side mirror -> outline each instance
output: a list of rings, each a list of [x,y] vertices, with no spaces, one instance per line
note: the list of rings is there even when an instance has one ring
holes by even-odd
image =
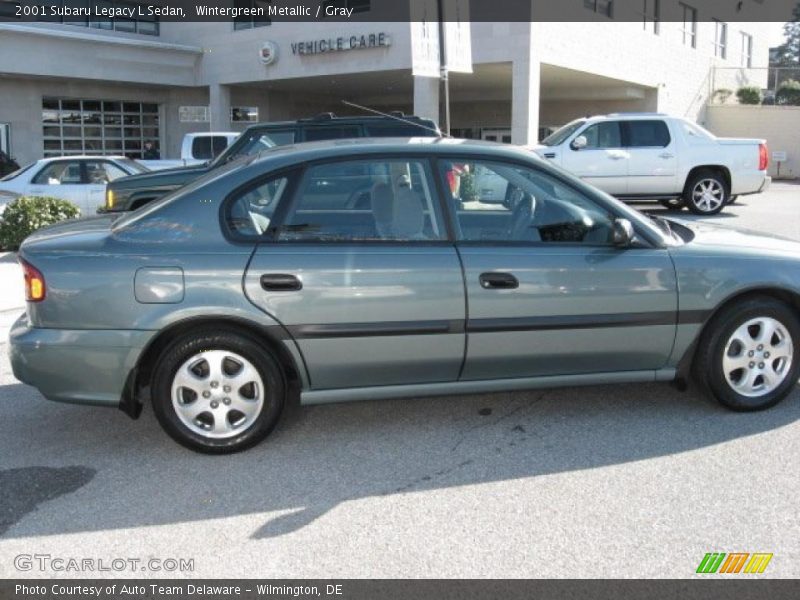
[[[635,231],[632,224],[628,219],[618,218],[613,221],[612,240],[614,246],[619,247],[629,247],[633,241],[635,235]]]
[[[570,147],[574,150],[580,150],[584,148],[588,145],[588,139],[584,136],[579,134],[572,142]]]

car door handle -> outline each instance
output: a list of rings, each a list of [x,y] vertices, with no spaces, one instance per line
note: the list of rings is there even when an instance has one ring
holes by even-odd
[[[674,157],[674,155],[670,153],[666,152],[659,155],[659,157],[663,159],[670,159]]]
[[[267,291],[297,291],[302,289],[302,282],[296,276],[289,274],[263,274],[260,279],[260,283],[262,288]]]
[[[485,289],[515,289],[519,287],[519,281],[515,276],[509,273],[495,272],[488,272],[480,275],[479,279],[481,287]]]

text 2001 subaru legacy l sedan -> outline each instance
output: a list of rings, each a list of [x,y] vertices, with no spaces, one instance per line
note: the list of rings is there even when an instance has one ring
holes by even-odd
[[[763,410],[787,395],[799,377],[794,348],[800,346],[800,244],[711,226],[655,222],[527,153],[503,146],[440,139],[324,141],[276,149],[236,162],[137,212],[62,224],[32,235],[20,249],[29,298],[27,313],[11,329],[11,357],[15,375],[53,400],[118,406],[134,417],[149,400],[165,430],[186,447],[209,452],[238,451],[263,439],[275,425],[290,390],[298,389],[303,403],[506,390],[561,385],[681,380],[692,367],[719,402],[734,410]]]

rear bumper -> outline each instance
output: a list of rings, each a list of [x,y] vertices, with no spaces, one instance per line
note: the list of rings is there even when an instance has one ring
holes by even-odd
[[[128,376],[133,370],[144,347],[154,333],[149,331],[119,330],[71,330],[34,328],[29,324],[27,316],[23,314],[12,327],[9,338],[9,352],[12,369],[15,377],[24,383],[34,386],[48,399],[61,402],[119,407]]]

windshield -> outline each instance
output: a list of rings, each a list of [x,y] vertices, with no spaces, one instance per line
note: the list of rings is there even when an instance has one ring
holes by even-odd
[[[586,122],[583,120],[576,120],[560,128],[540,142],[546,146],[556,146],[561,144],[575,132],[579,128]]]
[[[4,177],[0,179],[0,181],[8,181],[15,178],[35,165],[37,163],[32,163],[24,167],[10,173]]]
[[[126,158],[117,159],[117,163],[124,167],[130,174],[142,173],[150,171],[147,167],[132,159]]]
[[[255,155],[264,150],[275,147],[294,143],[295,139],[295,135],[293,130],[274,131],[255,130],[243,133],[237,140],[215,159],[210,164],[211,167],[216,167],[243,156]]]

